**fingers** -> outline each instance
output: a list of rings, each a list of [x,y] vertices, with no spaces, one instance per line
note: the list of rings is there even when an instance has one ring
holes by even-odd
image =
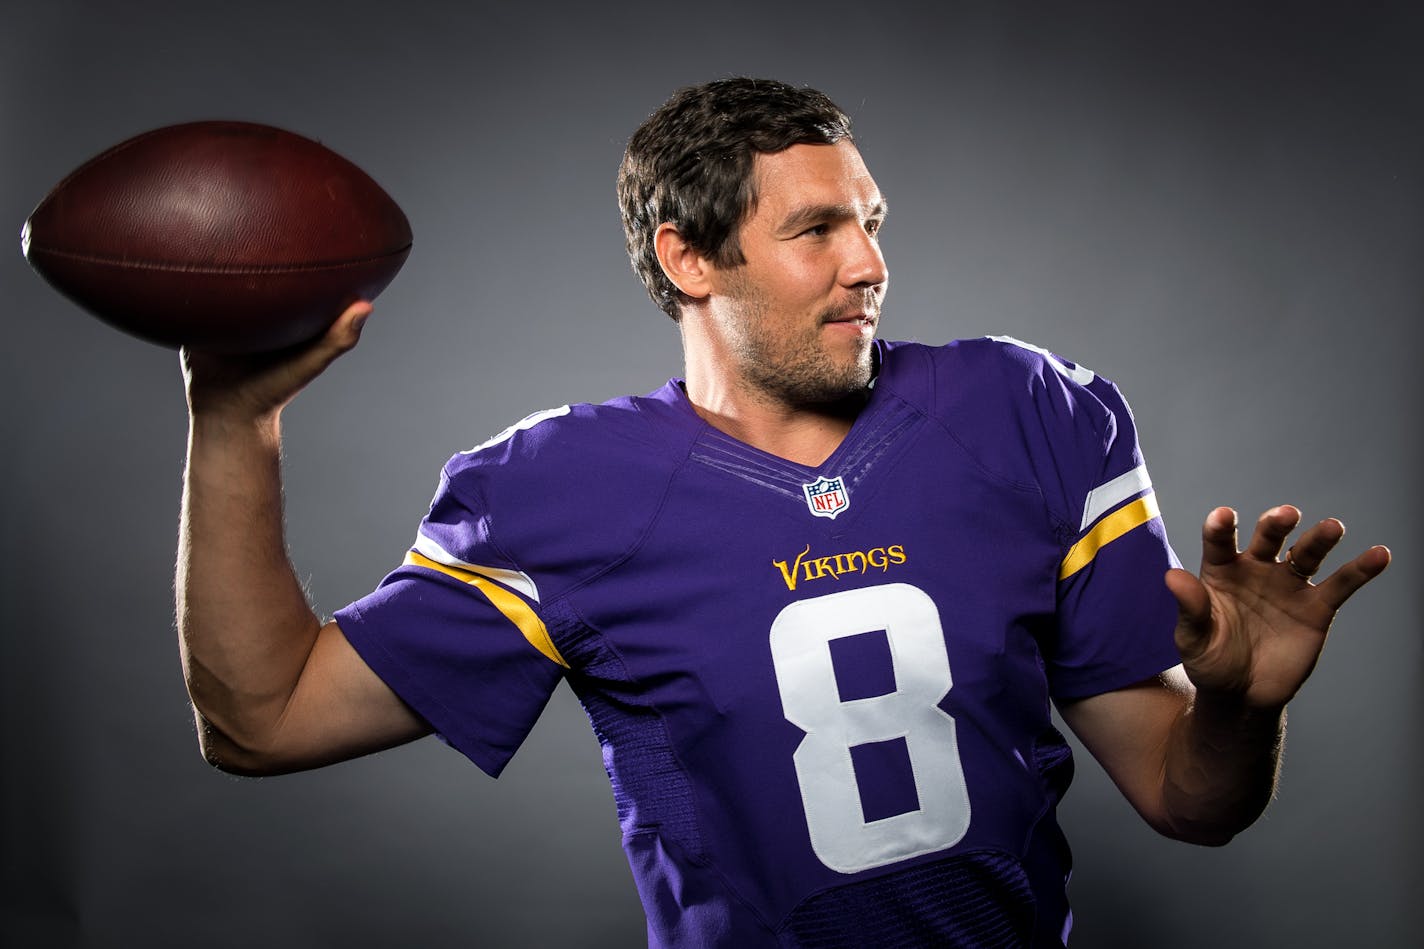
[[[1317,592],[1332,610],[1336,611],[1361,587],[1384,571],[1392,559],[1389,549],[1383,546],[1375,546],[1341,567],[1317,586]]]
[[[1219,507],[1210,512],[1204,522],[1202,534],[1203,563],[1220,566],[1231,562],[1237,557],[1237,516],[1235,511],[1228,507]]]
[[[1308,580],[1318,572],[1324,560],[1344,535],[1344,525],[1336,518],[1327,518],[1307,530],[1285,552],[1284,561],[1290,571],[1303,580]],[[1262,562],[1274,563],[1281,559],[1286,538],[1299,526],[1302,516],[1299,508],[1286,504],[1269,509],[1260,516],[1244,554]]]
[[[1326,557],[1344,535],[1345,531],[1343,523],[1332,517],[1320,522],[1308,530],[1286,551],[1285,558],[1288,566],[1295,574],[1303,579],[1308,579],[1317,573]]]
[[[1264,562],[1277,563],[1307,586],[1345,534],[1344,524],[1336,518],[1326,518],[1308,529],[1281,555],[1285,540],[1300,523],[1302,513],[1292,505],[1280,505],[1263,513],[1258,520],[1249,545],[1242,555]],[[1316,587],[1321,598],[1332,611],[1337,611],[1351,595],[1386,569],[1392,559],[1388,548],[1376,545],[1338,569]],[[1218,508],[1209,513],[1203,528],[1203,564],[1224,565],[1236,557],[1236,516],[1230,508]],[[1169,584],[1186,614],[1187,602],[1169,578]]]
[[[1286,537],[1299,525],[1302,516],[1300,510],[1291,505],[1280,505],[1265,512],[1259,517],[1246,553],[1259,560],[1273,562],[1279,557]]]
[[[1237,553],[1237,519],[1235,510],[1222,506],[1209,513],[1203,526],[1203,560],[1206,564],[1225,565],[1239,556],[1247,556],[1266,563],[1280,562],[1286,539],[1299,526],[1302,516],[1299,508],[1286,504],[1266,510],[1258,519],[1247,547],[1241,554]],[[1302,579],[1308,580],[1320,570],[1324,561],[1345,534],[1344,524],[1336,518],[1326,518],[1308,529],[1284,552],[1285,566]],[[1371,571],[1360,584],[1381,572],[1390,560],[1386,548],[1377,548],[1383,553],[1367,552],[1362,569]],[[1357,583],[1350,591],[1359,588]]]

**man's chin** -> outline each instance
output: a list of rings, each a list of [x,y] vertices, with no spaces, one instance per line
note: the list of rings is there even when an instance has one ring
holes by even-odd
[[[863,352],[856,354],[855,358],[827,370],[815,383],[803,386],[803,392],[807,397],[803,403],[825,406],[841,406],[847,403],[860,404],[868,394],[873,376],[873,367],[868,340]]]

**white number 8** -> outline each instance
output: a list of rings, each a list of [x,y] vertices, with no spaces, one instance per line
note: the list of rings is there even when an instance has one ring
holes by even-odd
[[[843,873],[858,872],[949,847],[964,837],[970,822],[970,804],[959,755],[954,719],[937,707],[953,685],[937,606],[923,590],[907,584],[889,584],[838,592],[792,603],[782,610],[770,628],[770,646],[785,716],[806,734],[793,756],[813,850],[826,866]],[[858,745],[904,738],[920,808],[874,821],[865,820],[850,748]],[[831,640],[881,630],[885,632],[893,665],[895,691],[842,702],[830,651]]]

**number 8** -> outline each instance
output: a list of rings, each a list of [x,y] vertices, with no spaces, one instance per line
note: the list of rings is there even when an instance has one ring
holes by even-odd
[[[889,584],[839,592],[791,603],[779,613],[770,630],[771,653],[786,718],[806,733],[793,757],[813,850],[825,865],[841,873],[858,872],[949,847],[964,837],[970,822],[970,805],[959,754],[954,720],[937,706],[953,685],[937,606],[923,590],[907,584]],[[899,738],[906,740],[920,809],[873,821],[865,821],[850,750],[853,746]],[[829,645],[835,639],[884,629],[890,648],[896,686],[892,693],[841,702]]]

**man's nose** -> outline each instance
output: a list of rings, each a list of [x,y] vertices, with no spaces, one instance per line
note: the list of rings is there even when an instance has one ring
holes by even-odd
[[[873,234],[862,230],[857,230],[858,236],[852,238],[853,244],[849,250],[843,267],[843,283],[847,286],[873,287],[885,283],[888,279],[888,269],[878,242]]]

